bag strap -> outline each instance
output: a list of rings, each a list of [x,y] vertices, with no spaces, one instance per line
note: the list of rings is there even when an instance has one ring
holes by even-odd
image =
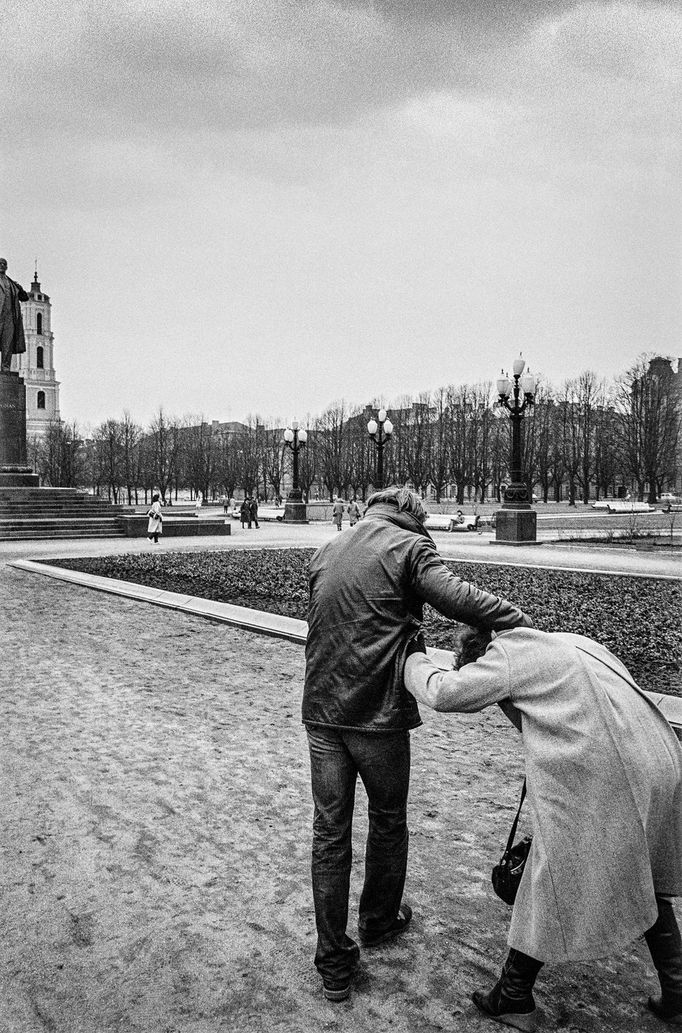
[[[526,779],[524,778],[520,802],[517,811],[515,818],[512,825],[505,852],[506,854],[511,850],[516,833],[522,807],[526,794]]]

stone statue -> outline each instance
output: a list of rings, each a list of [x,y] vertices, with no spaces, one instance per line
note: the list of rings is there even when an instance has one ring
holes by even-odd
[[[28,301],[28,295],[21,286],[6,275],[8,264],[5,258],[0,258],[0,338],[1,354],[0,373],[10,373],[12,355],[24,353],[26,349],[20,301]]]

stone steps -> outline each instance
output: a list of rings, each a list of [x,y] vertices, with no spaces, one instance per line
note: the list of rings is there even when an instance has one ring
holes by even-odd
[[[120,534],[121,527],[116,517],[103,517],[95,519],[37,519],[33,518],[4,520],[0,518],[0,538],[9,532],[16,531],[73,531],[92,529],[97,530],[101,529]]]
[[[34,529],[26,531],[4,531],[0,529],[0,541],[71,539],[92,538],[120,539],[122,535],[119,529],[112,531],[88,528],[75,530],[48,530],[42,531]]]
[[[38,518],[81,518],[85,519],[106,516],[119,515],[125,511],[120,507],[94,506],[95,507],[71,506],[57,507],[32,505],[28,507],[6,507],[0,506],[0,519],[27,518],[31,516]]]
[[[119,518],[128,508],[121,505],[113,505],[105,499],[75,489],[11,487],[0,489],[0,540],[95,537],[120,537],[124,534]]]

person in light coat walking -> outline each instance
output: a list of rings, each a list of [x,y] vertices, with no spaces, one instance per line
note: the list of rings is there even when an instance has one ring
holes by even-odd
[[[510,951],[497,984],[489,993],[475,992],[474,1003],[489,1017],[527,1031],[535,1027],[534,982],[544,962],[587,961],[614,953],[644,933],[659,978],[662,996],[648,999],[651,1010],[661,1018],[682,1026],[682,945],[670,898],[682,894],[682,750],[673,729],[653,701],[639,688],[623,664],[603,646],[582,636],[521,627],[495,634],[471,633],[454,665],[460,669],[442,671],[422,652],[414,652],[405,663],[405,685],[417,701],[440,711],[473,712],[498,703],[522,734],[529,808],[535,833],[514,906],[508,938]]]
[[[162,533],[162,518],[159,494],[155,493],[152,497],[152,502],[150,510],[148,512],[148,536],[149,540],[158,543],[159,537]]]
[[[344,510],[344,503],[339,497],[335,497],[332,510],[332,515],[333,521],[338,531],[342,531],[342,522]]]
[[[350,526],[352,527],[362,518],[362,512],[356,499],[355,498],[348,504],[348,511],[350,522]]]

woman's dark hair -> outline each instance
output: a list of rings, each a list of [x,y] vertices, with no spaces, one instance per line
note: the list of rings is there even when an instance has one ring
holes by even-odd
[[[480,658],[485,653],[488,646],[492,639],[492,635],[490,631],[469,627],[465,627],[460,634],[459,639],[459,666],[460,668],[466,664],[474,662]]]
[[[158,493],[154,493],[152,497],[152,504],[157,501],[159,501],[160,497]]]

